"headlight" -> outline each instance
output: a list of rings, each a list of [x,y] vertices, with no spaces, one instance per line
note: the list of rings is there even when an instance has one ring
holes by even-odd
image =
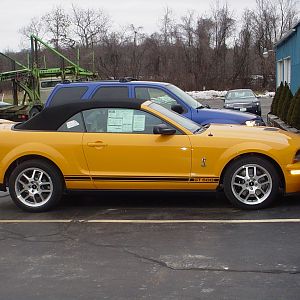
[[[260,104],[260,102],[254,102],[254,106],[255,105],[259,106]]]
[[[293,160],[293,163],[297,163],[300,162],[300,150],[298,150]]]

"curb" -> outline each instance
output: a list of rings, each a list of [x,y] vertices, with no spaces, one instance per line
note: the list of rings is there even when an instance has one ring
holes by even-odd
[[[267,125],[272,127],[276,127],[281,129],[287,131],[298,134],[300,134],[300,130],[297,129],[290,126],[283,121],[278,117],[269,113],[268,115],[267,113]]]

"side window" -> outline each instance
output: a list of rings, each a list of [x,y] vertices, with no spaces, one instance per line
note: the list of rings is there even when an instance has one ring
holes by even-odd
[[[68,119],[65,123],[60,126],[58,130],[60,132],[85,132],[85,128],[84,123],[82,117],[82,113],[77,113],[77,114]]]
[[[148,113],[144,111],[132,109],[110,108],[97,108],[89,110],[83,112],[83,116],[86,127],[88,132],[122,133],[147,134],[153,134],[153,128],[155,125],[164,124],[165,122],[159,118]],[[178,130],[177,134],[180,132]]]
[[[109,86],[105,87],[102,87],[98,88],[94,95],[93,94],[92,100],[96,100],[97,101],[101,100],[120,99],[120,100],[124,99],[128,99],[129,95],[128,94],[128,88],[126,87],[120,87]]]
[[[155,88],[139,87],[135,87],[136,98],[144,100],[150,100],[170,110],[172,105],[177,104],[177,101],[161,89]]]
[[[69,103],[73,103],[80,102],[82,97],[85,93],[89,87],[85,87],[81,86],[82,87],[65,87],[61,88],[56,92],[51,101],[49,106],[56,106],[65,104]]]

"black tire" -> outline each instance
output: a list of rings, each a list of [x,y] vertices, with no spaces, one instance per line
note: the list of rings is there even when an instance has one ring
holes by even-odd
[[[263,158],[255,156],[248,157],[243,157],[232,162],[229,166],[224,175],[224,192],[229,201],[236,207],[249,210],[260,209],[268,207],[278,198],[280,189],[280,180],[278,172],[272,163]],[[254,177],[254,169],[256,175]],[[246,179],[243,179],[244,175]]]
[[[14,169],[9,178],[9,189],[11,197],[15,204],[24,211],[31,212],[43,212],[48,210],[55,206],[60,201],[64,188],[62,176],[55,166],[45,161],[36,159],[23,162]]]

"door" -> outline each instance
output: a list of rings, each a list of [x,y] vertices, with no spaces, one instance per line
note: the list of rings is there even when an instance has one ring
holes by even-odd
[[[177,130],[174,135],[164,135],[153,134],[153,126],[164,123],[161,119],[145,111],[132,109],[98,108],[83,112],[84,119],[87,130],[83,137],[83,147],[90,173],[94,181],[96,188],[101,189],[179,189],[188,186],[191,168],[191,148],[188,136],[183,134]]]

